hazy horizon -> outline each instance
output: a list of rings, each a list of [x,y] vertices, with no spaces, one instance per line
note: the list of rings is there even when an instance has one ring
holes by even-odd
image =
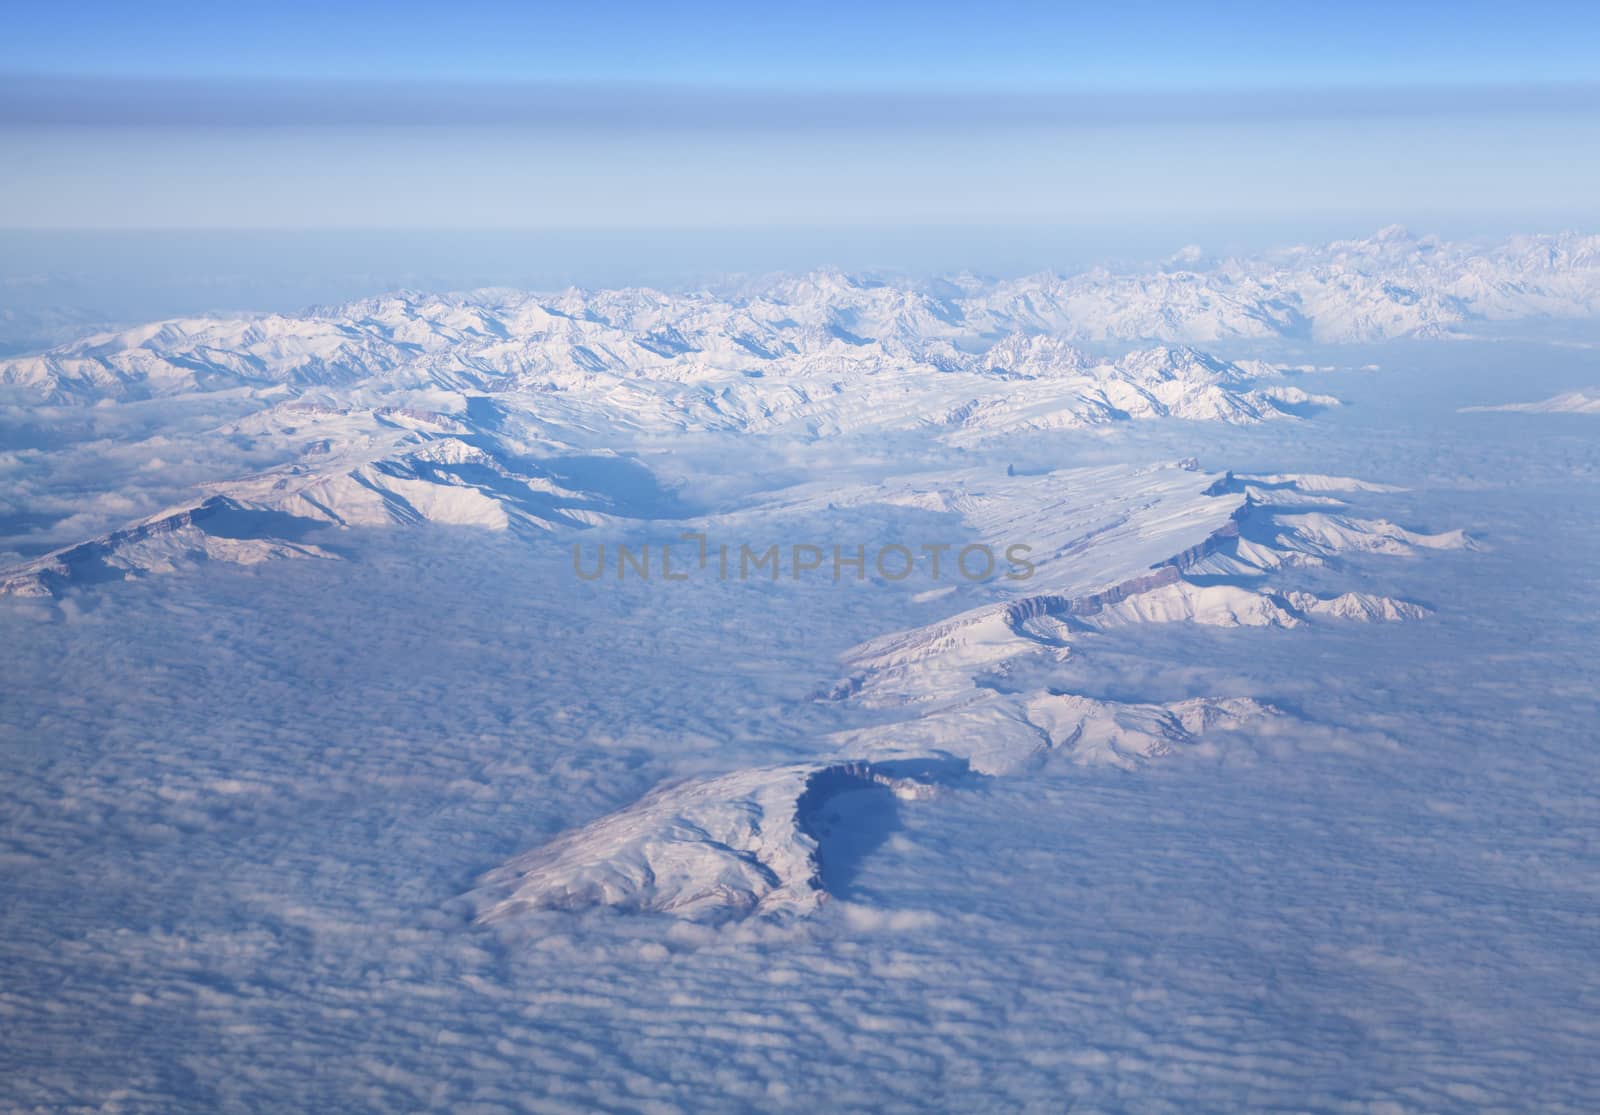
[[[1484,244],[1527,233],[1586,232],[1600,226],[1577,215],[1532,225],[1503,217],[1444,220],[1413,214],[1376,225],[1362,217],[1333,216],[1282,222],[1143,222],[1131,225],[873,227],[869,226],[539,229],[228,229],[208,230],[0,229],[0,353],[15,353],[59,342],[86,328],[208,313],[291,312],[397,290],[459,291],[498,286],[532,290],[642,286],[677,292],[740,278],[832,268],[858,274],[927,278],[970,272],[1006,278],[1041,272],[1072,273],[1093,267],[1148,268],[1193,248],[1209,259],[1259,255],[1296,246],[1367,237],[1394,223],[1417,235]]]

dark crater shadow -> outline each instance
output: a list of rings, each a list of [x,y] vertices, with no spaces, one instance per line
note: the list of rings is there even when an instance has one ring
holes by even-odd
[[[902,795],[931,797],[942,789],[980,786],[987,778],[971,771],[965,759],[916,759],[876,763],[854,762],[828,767],[812,776],[796,804],[800,829],[815,839],[822,886],[828,893],[841,898],[851,897],[864,862],[901,826]]]
[[[840,787],[808,817],[805,827],[817,842],[821,880],[825,890],[836,897],[850,898],[864,862],[901,826],[901,804],[889,786],[863,779],[849,787]]]
[[[212,536],[234,540],[274,540],[302,543],[310,536],[326,529],[326,523],[280,511],[240,507],[225,499],[208,501],[194,510],[191,517],[194,524]]]

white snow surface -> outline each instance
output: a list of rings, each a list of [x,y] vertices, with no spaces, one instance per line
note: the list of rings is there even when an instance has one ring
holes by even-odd
[[[1393,227],[1372,237],[1260,259],[1225,261],[1208,270],[1118,274],[1102,270],[997,281],[903,282],[824,272],[772,280],[722,295],[631,289],[530,294],[497,289],[456,296],[403,292],[299,314],[180,319],[87,338],[34,355],[0,361],[0,382],[57,401],[147,397],[241,385],[281,385],[297,391],[373,380],[458,391],[580,391],[649,413],[642,420],[697,426],[847,428],[862,402],[879,410],[876,421],[934,421],[920,377],[946,375],[944,425],[1055,429],[1158,414],[1252,422],[1279,415],[1279,404],[1328,403],[1291,386],[1253,392],[1246,368],[1181,348],[1161,347],[1106,361],[1074,347],[1077,343],[1157,341],[1181,346],[1305,334],[1322,341],[1356,341],[1441,333],[1472,322],[1537,317],[1588,317],[1600,311],[1600,236],[1518,237],[1486,250],[1420,238]],[[1019,388],[997,392],[996,380]]]
[[[1587,388],[1562,393],[1540,401],[1515,403],[1487,406],[1477,406],[1462,408],[1463,412],[1498,412],[1600,414],[1600,388]]]

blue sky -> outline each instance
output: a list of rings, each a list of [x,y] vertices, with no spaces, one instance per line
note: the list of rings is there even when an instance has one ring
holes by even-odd
[[[0,27],[0,229],[468,229],[1143,226],[1196,230],[1258,221],[1367,230],[1397,219],[1430,227],[1540,228],[1591,223],[1600,209],[1600,86],[1594,68],[1600,16],[1592,5],[1520,5],[1054,4],[499,4],[7,5]]]
[[[673,81],[800,88],[1189,88],[1594,80],[1595,6],[1567,3],[1340,4],[1129,2],[1113,4],[896,2],[771,5],[740,3],[439,3],[329,4],[292,1],[267,5],[74,3],[8,5],[0,38],[0,70],[25,73],[147,75]]]

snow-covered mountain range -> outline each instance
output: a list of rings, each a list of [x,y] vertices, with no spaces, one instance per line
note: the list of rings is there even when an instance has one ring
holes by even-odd
[[[321,553],[293,535],[318,522],[345,526],[426,520],[524,531],[593,524],[619,512],[618,496],[563,472],[561,458],[624,453],[636,439],[709,431],[805,438],[891,434],[974,448],[1000,437],[1168,418],[1244,425],[1309,416],[1338,400],[1300,387],[1286,368],[1210,355],[1191,343],[1289,335],[1344,340],[1435,334],[1480,319],[1591,315],[1600,309],[1600,237],[1523,236],[1482,252],[1389,228],[1371,238],[1204,266],[1186,260],[1153,272],[891,283],[827,272],[753,283],[717,294],[624,289],[540,294],[494,290],[462,295],[395,294],[296,314],[230,316],[160,322],[0,362],[0,393],[26,406],[226,396],[244,415],[207,435],[259,448],[264,471],[213,476],[194,499],[92,537],[66,540],[0,573],[4,592],[39,593],[86,574],[101,577],[170,568],[185,555],[243,562]]]
[[[958,538],[1027,543],[1028,577],[942,587],[928,598],[949,602],[937,620],[876,635],[850,650],[814,695],[850,726],[804,746],[809,758],[679,778],[488,873],[471,896],[483,920],[501,923],[533,910],[598,905],[716,920],[756,913],[804,913],[823,901],[827,803],[857,790],[916,797],[1062,760],[1128,767],[1237,733],[1286,731],[1296,717],[1264,700],[1229,693],[1170,700],[1112,700],[1049,682],[1052,670],[1121,628],[1176,623],[1260,628],[1423,619],[1426,607],[1347,584],[1326,595],[1293,580],[1303,570],[1348,578],[1353,557],[1418,557],[1473,545],[1461,531],[1421,532],[1350,508],[1393,494],[1384,486],[1336,476],[1207,471],[1196,459],[1013,470],[998,450],[1024,439],[1049,445],[1138,421],[1243,425],[1302,422],[1339,400],[1298,387],[1289,368],[1209,354],[1193,345],[1271,336],[1354,341],[1441,333],[1475,320],[1600,312],[1600,238],[1529,236],[1483,253],[1391,231],[1273,258],[1142,273],[891,283],[823,272],[715,294],[635,290],[397,294],[296,315],[219,317],[157,323],[0,362],[0,382],[12,400],[53,415],[154,414],[158,433],[130,455],[144,469],[177,444],[205,479],[164,510],[44,548],[0,571],[0,595],[48,599],[151,574],[182,574],[205,562],[334,561],[342,533],[431,524],[506,533],[535,548],[615,531],[724,533],[767,522],[896,521],[915,515]],[[695,486],[726,487],[729,459],[824,462],[835,447],[873,460],[869,472],[781,466],[720,501]],[[691,463],[659,471],[685,447],[717,445],[719,475]],[[193,411],[212,423],[161,433],[162,416]]]
[[[491,289],[464,295],[395,294],[291,315],[273,314],[175,320],[97,336],[0,362],[0,382],[51,402],[135,398],[242,385],[338,386],[367,381],[468,391],[610,389],[626,383],[657,385],[665,406],[696,412],[699,421],[777,422],[800,416],[846,379],[932,372],[1029,382],[1080,379],[1086,391],[1105,384],[1102,412],[1171,408],[1192,417],[1218,402],[1142,390],[1164,382],[1174,363],[1194,367],[1195,355],[1156,354],[1124,365],[1087,356],[1072,344],[1116,342],[1213,343],[1224,339],[1287,337],[1350,341],[1439,334],[1472,322],[1535,317],[1589,317],[1600,311],[1600,236],[1522,236],[1485,250],[1414,236],[1395,226],[1366,239],[1298,249],[1265,259],[1230,259],[1202,267],[1185,261],[1140,274],[1103,270],[995,281],[963,276],[937,281],[884,281],[826,271],[753,283],[719,294],[628,289],[534,294]],[[1206,366],[1212,384],[1233,388],[1238,371],[1212,362]]]
[[[880,719],[870,727],[840,732],[816,761],[736,771],[663,785],[639,802],[523,854],[485,876],[472,896],[484,921],[501,922],[533,910],[601,906],[703,919],[809,912],[826,899],[823,817],[830,797],[879,784],[899,796],[928,796],[975,778],[1016,776],[1051,758],[1128,767],[1244,729],[1288,731],[1295,718],[1254,698],[1216,696],[1157,703],[1104,700],[1034,682],[1102,631],[1124,624],[1184,622],[1233,627],[1291,627],[1309,619],[1377,622],[1421,619],[1428,611],[1414,603],[1353,591],[1331,597],[1261,586],[1260,577],[1295,565],[1322,564],[1348,552],[1400,555],[1471,547],[1461,531],[1429,535],[1339,513],[1335,491],[1361,491],[1362,482],[1338,477],[1240,477],[1202,473],[1187,462],[1178,467],[1098,469],[1025,478],[989,478],[970,474],[918,477],[875,489],[876,499],[936,501],[978,527],[993,526],[995,516],[1026,518],[1041,525],[1038,577],[1010,587],[997,581],[994,600],[929,625],[878,637],[846,655],[846,676],[817,699],[846,703]]]

